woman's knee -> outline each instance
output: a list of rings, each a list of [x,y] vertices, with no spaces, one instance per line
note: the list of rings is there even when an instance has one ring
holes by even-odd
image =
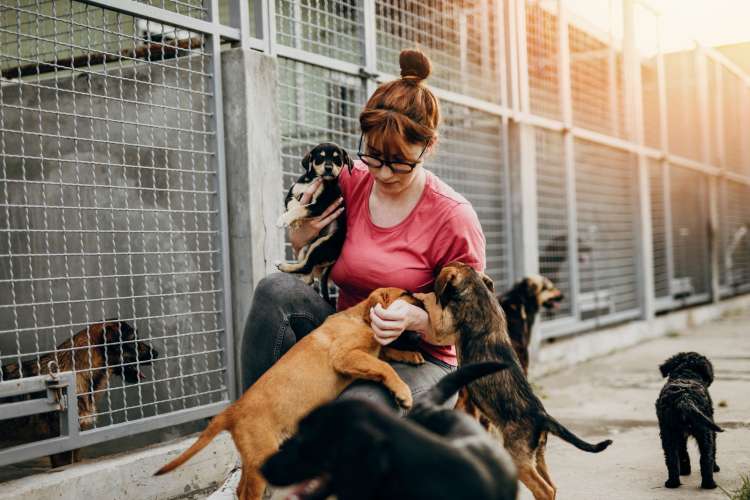
[[[261,279],[257,284],[253,293],[253,302],[261,300],[265,303],[273,303],[281,298],[289,296],[290,291],[296,289],[301,285],[306,286],[297,277],[287,273],[277,272],[268,275]]]

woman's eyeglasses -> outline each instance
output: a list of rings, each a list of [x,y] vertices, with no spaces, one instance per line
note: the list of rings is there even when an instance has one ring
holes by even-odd
[[[420,162],[421,158],[429,145],[429,140],[415,162],[409,162],[402,160],[388,160],[372,155],[362,153],[363,134],[361,135],[357,155],[369,168],[382,168],[384,165],[389,167],[393,173],[406,174],[411,172]]]

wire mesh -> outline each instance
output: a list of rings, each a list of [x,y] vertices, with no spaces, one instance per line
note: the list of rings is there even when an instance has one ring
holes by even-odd
[[[669,151],[674,154],[696,160],[701,160],[701,149],[700,126],[687,126],[687,124],[699,124],[697,80],[697,73],[695,65],[695,55],[694,50],[665,54],[665,76],[667,97],[668,121],[669,125],[668,142]]]
[[[79,396],[92,397],[97,404],[84,429],[97,428],[227,400],[222,357],[223,295],[219,254],[217,188],[212,107],[211,55],[203,50],[208,37],[159,24],[160,37],[150,21],[77,2],[17,2],[0,12],[2,67],[0,134],[0,360],[4,367],[22,362],[41,368],[43,356],[63,357],[75,348],[57,346],[81,338],[104,352],[105,382],[100,386],[79,386]],[[110,358],[90,327],[114,317],[131,325],[149,352],[158,351],[159,355],[148,367],[135,362],[146,377],[132,384],[115,374],[129,364]]]
[[[750,290],[750,206],[747,202],[750,192],[750,186],[736,182],[724,180],[722,184],[721,209],[721,238],[722,248],[720,258],[720,283],[725,288],[725,293],[734,294]]]
[[[363,10],[362,2],[355,0],[276,0],[276,26],[277,34],[276,41],[280,44],[352,63],[362,63],[364,59]]]
[[[574,125],[615,136],[624,136],[624,106],[622,49],[617,30],[622,28],[620,2],[611,1],[593,5],[578,5],[571,3],[568,32],[570,51],[571,90]]]
[[[207,19],[208,15],[208,5],[211,0],[136,0],[136,1],[180,14],[201,19]]]
[[[478,110],[443,101],[441,105],[443,120],[440,130],[441,136],[436,156],[425,165],[458,192],[468,199],[477,213],[486,238],[486,272],[493,280],[498,291],[507,289],[510,285],[509,241],[510,229],[506,221],[507,210],[505,190],[507,186],[507,177],[503,157],[503,126],[500,118]]]
[[[674,275],[670,290],[673,298],[684,298],[692,295],[708,293],[710,286],[708,271],[710,266],[709,253],[709,223],[707,197],[707,180],[705,174],[672,165],[670,171],[671,214],[674,268]]]
[[[560,118],[561,114],[559,78],[559,37],[557,7],[557,1],[543,0],[526,0],[526,36],[529,82],[530,104],[533,113],[552,118]]]
[[[580,294],[578,301],[582,320],[638,309],[636,273],[635,195],[634,168],[631,155],[623,151],[583,140],[575,140],[576,181],[576,197],[579,249],[591,253],[590,261],[579,265]]]
[[[747,141],[748,130],[742,128],[748,121],[743,119],[743,115],[750,112],[747,108],[743,109],[743,95],[746,84],[734,73],[722,66],[722,102],[718,105],[722,106],[723,125],[722,130],[723,136],[717,139],[722,141],[726,166],[733,172],[746,175],[750,174],[750,165],[749,158],[744,157],[743,150]]]
[[[572,311],[571,277],[571,265],[569,257],[569,243],[568,204],[566,182],[565,156],[562,134],[542,129],[535,129],[535,138],[537,177],[539,272],[543,275],[551,279],[567,298],[557,310],[545,311],[544,318],[553,319],[571,315]],[[587,262],[589,256],[584,252],[578,255],[579,264]]]
[[[433,73],[429,81],[433,86],[496,103],[500,103],[500,90],[499,71],[500,57],[497,50],[497,41],[502,32],[498,22],[496,3],[489,0],[375,0],[378,70],[392,74],[399,75],[398,57],[401,49],[417,46],[429,56],[433,66]]]
[[[663,165],[658,161],[649,158],[650,198],[652,229],[653,262],[655,294],[656,298],[670,297],[670,274],[668,266],[669,252],[666,230],[668,226],[667,217],[667,206],[668,198],[665,192],[666,182]]]
[[[722,148],[724,137],[720,126],[724,126],[721,117],[722,106],[723,108],[720,80],[721,77],[719,65],[713,60],[709,58],[705,58],[706,68],[706,82],[708,94],[708,107],[707,126],[708,136],[707,140],[708,150],[708,160],[711,165],[721,166],[723,162],[722,157]]]

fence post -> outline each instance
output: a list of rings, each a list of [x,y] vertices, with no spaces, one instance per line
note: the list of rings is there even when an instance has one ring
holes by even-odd
[[[283,176],[281,166],[281,146],[279,116],[277,109],[277,63],[276,58],[253,51],[238,48],[222,52],[222,71],[227,77],[223,79],[225,120],[226,175],[228,188],[229,226],[229,247],[233,304],[233,320],[238,348],[245,321],[249,309],[252,292],[262,278],[275,270],[274,261],[283,259],[283,232],[275,226],[277,216],[283,212]]]
[[[638,219],[636,224],[638,236],[638,255],[637,264],[642,319],[651,320],[655,314],[655,296],[653,254],[653,242],[650,195],[649,163],[644,153],[640,148],[636,154],[637,164],[637,185]],[[639,146],[644,147],[644,137],[642,87],[640,57],[635,44],[636,29],[634,0],[623,0],[624,37],[623,54],[624,66],[626,123],[628,138]]]

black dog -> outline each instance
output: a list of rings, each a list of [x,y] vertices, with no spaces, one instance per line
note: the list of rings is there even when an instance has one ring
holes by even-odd
[[[501,363],[483,363],[464,367],[446,376],[432,389],[417,401],[411,413],[405,419],[377,405],[362,400],[340,400],[322,406],[312,412],[300,422],[297,434],[291,438],[262,466],[261,471],[271,484],[285,486],[320,477],[318,489],[302,493],[303,498],[323,499],[334,493],[339,500],[401,500],[473,498],[507,500],[516,499],[517,485],[512,464],[499,446],[475,420],[465,414],[437,407],[464,385],[479,377],[508,367]]]
[[[342,195],[338,183],[338,176],[345,166],[351,171],[353,163],[344,149],[333,143],[322,143],[311,150],[301,161],[306,172],[298,178],[288,191],[285,201],[286,212],[282,214],[277,223],[280,227],[294,226],[304,219],[319,216]],[[326,301],[330,301],[327,284],[330,271],[340,253],[346,236],[345,218],[339,217],[321,230],[318,236],[297,253],[295,262],[277,262],[277,268],[283,272],[301,274],[306,284],[312,284],[315,278],[319,278],[321,292]],[[322,183],[313,195],[309,204],[301,205],[300,200],[315,178],[322,178]]]
[[[696,440],[700,451],[701,487],[707,489],[717,488],[712,475],[720,470],[715,460],[716,450],[716,433],[724,431],[713,422],[713,407],[708,388],[714,380],[712,363],[706,357],[694,352],[681,352],[666,360],[659,368],[663,377],[669,377],[656,402],[656,410],[659,423],[661,440],[668,472],[668,479],[665,483],[666,488],[675,488],[681,485],[679,475],[689,475],[691,471],[690,462],[687,450],[687,438],[692,435]]]
[[[512,346],[518,356],[524,375],[528,373],[529,357],[528,348],[534,323],[540,308],[551,309],[557,307],[564,297],[562,292],[554,285],[552,281],[540,275],[529,275],[518,282],[506,293],[496,296],[506,317],[508,332]]]

